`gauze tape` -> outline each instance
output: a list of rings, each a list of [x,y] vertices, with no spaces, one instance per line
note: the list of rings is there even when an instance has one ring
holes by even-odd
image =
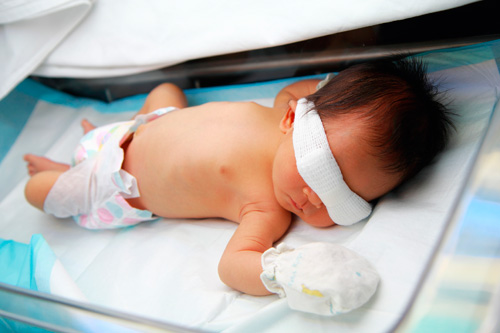
[[[371,205],[351,190],[345,182],[340,169],[331,151],[323,125],[319,115],[315,109],[313,103],[303,98],[298,101],[295,113],[293,136],[293,143],[298,171],[306,183],[319,197],[327,209],[329,216],[338,225],[351,225],[369,216],[372,209]]]

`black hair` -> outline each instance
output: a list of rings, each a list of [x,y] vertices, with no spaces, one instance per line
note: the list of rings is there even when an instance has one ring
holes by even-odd
[[[368,127],[369,131],[366,139],[373,149],[371,153],[382,161],[387,171],[401,174],[401,182],[412,177],[432,161],[445,147],[449,136],[450,128],[454,128],[451,118],[452,114],[443,103],[438,100],[438,90],[429,80],[426,73],[426,66],[417,58],[398,56],[356,65],[342,71],[315,93],[306,98],[313,103],[323,122],[342,115],[358,113]]]

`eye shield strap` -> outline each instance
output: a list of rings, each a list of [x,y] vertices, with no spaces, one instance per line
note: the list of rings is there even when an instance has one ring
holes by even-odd
[[[351,225],[365,218],[370,214],[372,209],[371,205],[351,190],[345,182],[340,169],[330,149],[320,116],[314,108],[314,104],[303,98],[298,101],[295,113],[293,136],[293,143],[298,171],[306,183],[319,197],[327,209],[329,216],[338,225]]]

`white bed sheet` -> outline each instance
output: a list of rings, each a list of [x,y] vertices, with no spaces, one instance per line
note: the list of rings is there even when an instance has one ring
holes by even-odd
[[[217,219],[197,220],[177,220],[165,219],[122,230],[91,231],[80,228],[69,219],[59,220],[44,214],[29,206],[24,199],[23,190],[26,180],[21,159],[22,153],[33,152],[66,162],[80,136],[79,122],[85,116],[97,124],[129,118],[144,100],[143,96],[109,105],[64,97],[48,90],[37,96],[34,110],[14,144],[0,166],[0,180],[7,190],[0,197],[0,237],[28,243],[32,234],[42,234],[86,299],[91,303],[155,319],[212,331],[259,332],[272,331],[387,332],[401,315],[408,304],[446,222],[476,152],[492,111],[500,97],[500,76],[495,58],[500,55],[500,41],[450,52],[446,50],[425,55],[433,80],[439,80],[441,89],[449,91],[452,106],[457,114],[457,134],[453,136],[449,146],[437,163],[427,168],[415,179],[400,190],[384,197],[376,207],[369,221],[346,227],[316,229],[297,219],[283,240],[294,247],[314,241],[324,241],[343,244],[361,254],[374,264],[381,276],[381,283],[376,294],[366,305],[350,313],[331,318],[291,311],[285,301],[275,296],[255,297],[238,293],[221,283],[217,274],[217,265],[224,248],[236,227],[233,223]],[[277,84],[263,85],[264,95],[255,93],[254,100],[269,105],[277,90],[287,82],[282,81]],[[192,99],[204,94],[202,90],[191,94]],[[227,97],[235,92],[228,88]],[[109,112],[118,108],[122,113]],[[244,90],[252,87],[235,88]]]
[[[217,1],[135,0],[118,1],[104,0],[14,0],[0,4],[0,99],[24,78],[33,72],[38,75],[53,77],[106,77],[137,73],[169,66],[193,59],[285,44],[358,28],[407,18],[461,6],[478,0],[376,0],[334,1],[330,0],[300,1],[271,1],[263,0],[241,1],[221,0]]]

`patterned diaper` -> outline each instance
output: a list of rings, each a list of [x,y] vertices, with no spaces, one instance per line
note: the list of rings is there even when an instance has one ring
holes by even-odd
[[[87,133],[81,140],[72,159],[73,167],[60,176],[50,191],[44,203],[44,211],[60,218],[73,217],[77,224],[90,229],[105,229],[130,226],[142,222],[156,219],[150,211],[137,209],[129,205],[126,199],[139,197],[140,195],[135,177],[121,169],[124,157],[124,153],[121,144],[142,124],[152,121],[176,108],[171,107],[161,109],[145,115],[139,115],[134,120],[116,123],[97,128]]]

